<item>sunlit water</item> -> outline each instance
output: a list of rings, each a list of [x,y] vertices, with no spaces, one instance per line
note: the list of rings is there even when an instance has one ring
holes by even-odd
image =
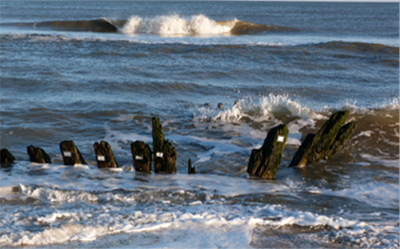
[[[1,147],[9,149],[17,159],[16,163],[0,167],[0,247],[29,246],[40,248],[102,247],[115,248],[147,247],[151,248],[170,247],[178,248],[255,247],[334,247],[399,247],[399,50],[398,3],[195,2],[17,1],[1,1]],[[302,169],[288,168],[290,162],[305,135],[318,130],[334,111],[350,110],[348,121],[357,121],[358,128],[347,149],[330,160],[313,164]],[[129,145],[138,139],[152,145],[151,119],[155,116],[161,119],[166,137],[177,148],[178,172],[174,175],[144,174],[135,172]],[[282,122],[288,124],[290,132],[280,168],[275,180],[263,180],[248,176],[246,170],[251,150],[261,146],[269,130]],[[92,145],[102,140],[109,142],[121,167],[113,170],[98,170]],[[58,145],[63,140],[74,140],[89,165],[64,166]],[[31,164],[25,149],[31,144],[45,149],[52,159],[52,164]],[[187,175],[187,163],[191,159],[199,174]],[[105,32],[94,32],[87,29],[100,28]],[[223,109],[216,108],[221,101]]]

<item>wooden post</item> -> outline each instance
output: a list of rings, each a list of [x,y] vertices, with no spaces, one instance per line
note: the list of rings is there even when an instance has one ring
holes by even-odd
[[[343,150],[348,144],[351,139],[354,135],[357,127],[357,123],[355,122],[350,122],[341,127],[336,138],[334,142],[331,146],[329,150],[326,154],[324,159],[330,159],[338,152]]]
[[[287,140],[289,134],[288,125],[280,125],[275,127],[269,131],[263,145],[260,149],[253,149],[250,158],[248,166],[247,171],[250,175],[255,175],[261,177],[265,179],[274,179],[276,174],[278,171],[281,162],[282,156]]]
[[[1,148],[0,155],[0,162],[5,164],[9,163],[13,163],[15,160],[14,156],[7,150],[9,149],[4,148],[2,150]]]
[[[86,164],[86,163],[83,157],[78,149],[75,145],[73,141],[67,140],[60,142],[60,147],[61,153],[63,157],[64,164],[67,165]]]
[[[176,160],[177,162],[177,153],[175,148],[169,140],[166,140],[164,146],[163,159],[163,163],[162,172],[171,174],[172,173],[176,173],[177,169]]]
[[[305,140],[296,153],[289,166],[290,167],[296,166],[303,167],[308,164],[320,161],[320,160],[329,158],[340,149],[344,147],[343,145],[349,140],[354,133],[356,127],[355,123],[347,126],[343,126],[344,123],[349,114],[349,111],[340,111],[333,114],[330,118],[321,128],[318,133],[313,136],[309,134]],[[338,136],[339,133],[343,135]],[[338,141],[335,143],[336,139]]]
[[[192,161],[190,158],[188,161],[188,174],[196,174],[196,168],[192,166]]]
[[[31,146],[27,147],[27,152],[30,158],[31,163],[32,162],[41,163],[52,163],[50,156],[41,148],[39,147],[34,147],[33,145],[29,145]]]
[[[96,156],[96,160],[99,168],[118,168],[118,164],[113,153],[111,146],[105,141],[101,141],[100,143],[94,143],[94,149]]]
[[[135,170],[138,172],[151,173],[152,153],[150,146],[146,144],[142,141],[136,141],[132,143],[131,144],[131,150],[135,167]]]
[[[169,140],[165,140],[163,129],[162,125],[159,118],[153,117],[152,120],[152,125],[153,129],[152,133],[153,139],[153,145],[154,165],[155,173],[176,173],[176,169],[177,151]]]
[[[152,125],[153,147],[154,163],[154,167],[155,173],[158,173],[162,171],[163,157],[163,148],[165,141],[164,133],[163,132],[163,128],[160,119],[156,117],[152,117]]]

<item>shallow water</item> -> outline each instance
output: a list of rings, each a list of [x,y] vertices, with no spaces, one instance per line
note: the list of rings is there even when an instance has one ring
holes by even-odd
[[[2,11],[0,31],[1,55],[1,146],[9,149],[18,161],[14,164],[0,167],[0,210],[0,247],[69,248],[96,247],[123,248],[135,246],[152,248],[169,247],[305,247],[399,247],[399,52],[398,3],[308,3],[262,2],[115,2],[93,1],[81,2],[0,1]],[[357,121],[358,128],[348,147],[330,160],[313,164],[301,169],[288,168],[290,161],[306,135],[319,129],[332,113],[339,110],[350,110],[348,121]],[[178,173],[173,175],[143,174],[135,172],[129,144],[140,139],[152,146],[151,119],[154,115],[161,119],[166,137],[178,150]],[[263,180],[247,175],[246,170],[251,150],[261,146],[269,130],[282,122],[288,124],[290,132],[280,168],[275,180]],[[102,140],[111,144],[120,168],[113,170],[101,170],[97,168],[93,144]],[[58,145],[63,140],[74,140],[89,165],[64,166]],[[25,149],[31,144],[42,147],[51,157],[53,164],[31,164]],[[100,19],[118,28],[117,32],[93,32],[76,27],[87,21],[94,26]],[[187,162],[190,157],[197,170],[197,175],[187,175]],[[258,28],[231,32],[233,23]],[[225,105],[223,109],[216,108],[219,101]]]

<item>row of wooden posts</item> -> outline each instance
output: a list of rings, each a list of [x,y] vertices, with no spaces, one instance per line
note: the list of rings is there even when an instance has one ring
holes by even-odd
[[[354,134],[357,126],[356,122],[351,122],[344,124],[349,113],[348,111],[340,111],[333,114],[316,134],[308,134],[294,156],[289,167],[300,167],[323,160],[330,159],[335,153],[344,149]],[[131,149],[135,170],[139,172],[150,173],[152,172],[151,166],[154,159],[154,173],[176,173],[176,169],[177,151],[170,141],[165,139],[161,122],[159,118],[153,116],[152,121],[153,152],[150,148],[150,146],[142,141],[136,141],[131,144]],[[250,175],[254,175],[267,179],[274,179],[281,163],[282,157],[289,133],[288,127],[285,123],[271,129],[268,133],[261,148],[252,150],[249,161],[247,171]],[[117,168],[118,164],[115,158],[110,145],[104,141],[97,142],[93,145],[96,156],[96,160],[99,168]],[[85,160],[73,141],[66,140],[60,143],[60,148],[64,163],[66,165],[86,164]],[[43,149],[32,145],[26,148],[31,162],[42,163],[52,163],[51,159]],[[1,163],[12,163],[16,160],[11,153],[6,149],[1,149]],[[191,159],[188,160],[188,174],[196,173],[196,169],[192,165]]]

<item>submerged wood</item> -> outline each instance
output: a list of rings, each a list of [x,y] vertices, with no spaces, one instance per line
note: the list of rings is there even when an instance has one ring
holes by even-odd
[[[154,167],[155,173],[176,173],[176,169],[177,151],[169,140],[165,140],[165,135],[164,137],[163,128],[160,119],[156,117],[152,117],[152,127],[153,145]]]
[[[315,136],[308,135],[308,139],[306,138],[303,143],[298,150],[290,163],[289,167],[295,166],[302,167],[306,166],[308,164],[314,163],[327,158],[328,154],[330,153],[331,147],[334,143],[345,121],[349,114],[349,111],[340,111],[333,114],[330,118],[321,128]]]
[[[135,167],[135,170],[138,172],[151,173],[152,153],[152,152],[149,145],[144,143],[143,141],[136,141],[132,143],[131,144],[131,150]]]
[[[114,154],[110,145],[105,141],[101,141],[100,143],[97,142],[93,144],[96,156],[96,160],[99,168],[117,168],[118,164],[115,158]]]
[[[3,163],[13,163],[15,161],[15,157],[7,150],[9,149],[4,148],[2,150],[1,148],[0,155],[0,162]]]
[[[261,177],[265,179],[274,179],[278,171],[281,162],[282,156],[287,140],[289,134],[288,125],[280,125],[275,127],[269,131],[263,145],[260,149],[254,149],[252,150],[248,166],[247,171],[250,175],[255,175]]]
[[[329,150],[326,154],[324,159],[331,159],[336,153],[345,149],[354,135],[357,127],[357,123],[355,122],[350,122],[341,127],[336,138],[334,142],[331,146]]]
[[[41,163],[52,163],[50,156],[41,148],[39,147],[35,147],[32,145],[31,145],[27,147],[27,152],[30,158],[31,163],[32,162]]]
[[[71,165],[82,164],[86,164],[86,162],[78,149],[75,145],[73,141],[69,140],[65,140],[60,143],[60,147],[61,153],[63,157],[64,165]]]
[[[196,168],[192,166],[192,161],[190,158],[188,161],[188,174],[196,174]]]

